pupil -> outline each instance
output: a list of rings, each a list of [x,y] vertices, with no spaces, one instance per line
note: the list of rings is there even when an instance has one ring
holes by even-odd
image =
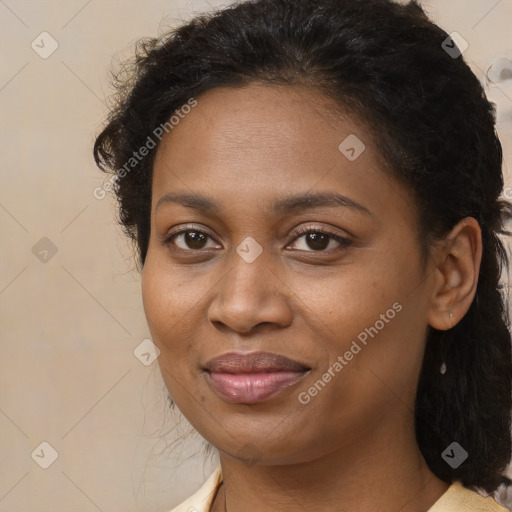
[[[185,240],[186,244],[190,247],[197,248],[201,248],[204,244],[205,240],[205,236],[203,234],[196,232],[190,231],[186,233],[185,234]]]
[[[307,242],[310,248],[314,250],[322,250],[326,248],[328,244],[328,236],[324,234],[320,233],[309,233],[307,237]]]

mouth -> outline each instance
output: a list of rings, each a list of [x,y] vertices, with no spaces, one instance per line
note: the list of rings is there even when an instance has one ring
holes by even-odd
[[[251,404],[262,402],[293,386],[302,379],[312,369],[298,362],[277,354],[265,352],[240,353],[231,352],[222,355],[209,361],[203,369],[205,371],[208,384],[224,399],[232,403]]]

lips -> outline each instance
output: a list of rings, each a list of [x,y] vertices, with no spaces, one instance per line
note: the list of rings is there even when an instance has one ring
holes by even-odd
[[[209,385],[224,399],[233,403],[239,403],[252,404],[264,401],[299,382],[308,372],[310,368],[298,362],[277,354],[265,352],[255,352],[242,354],[233,352],[224,354],[209,361],[204,368]]]
[[[243,354],[234,352],[224,354],[216,358],[211,360],[206,364],[205,369],[211,372],[236,374],[247,373],[266,373],[282,371],[289,371],[293,372],[302,371],[309,368],[297,362],[283,356],[277,354],[265,352],[255,352]]]

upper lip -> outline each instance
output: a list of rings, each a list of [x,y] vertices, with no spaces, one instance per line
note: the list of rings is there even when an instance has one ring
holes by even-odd
[[[274,353],[257,351],[259,352],[243,353],[231,352],[222,354],[208,361],[205,366],[204,369],[210,372],[217,373],[228,373],[232,374],[247,373],[267,373],[279,371],[293,371],[295,372],[309,370],[310,368],[298,362]]]

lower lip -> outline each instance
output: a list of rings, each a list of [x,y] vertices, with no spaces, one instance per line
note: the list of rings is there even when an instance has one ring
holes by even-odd
[[[268,373],[235,374],[223,373],[207,373],[210,385],[225,399],[230,402],[235,403],[253,404],[264,401],[299,382],[306,375],[307,370],[299,372],[287,371],[280,371]]]

